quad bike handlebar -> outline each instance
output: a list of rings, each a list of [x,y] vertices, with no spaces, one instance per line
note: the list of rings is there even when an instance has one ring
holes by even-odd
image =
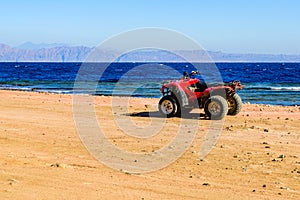
[[[199,71],[193,71],[190,73],[189,74],[186,70],[183,74],[184,78],[187,78],[185,79],[190,78],[192,77],[200,74]]]

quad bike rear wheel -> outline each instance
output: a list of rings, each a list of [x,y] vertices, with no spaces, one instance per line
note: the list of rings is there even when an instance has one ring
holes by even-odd
[[[240,97],[236,92],[235,94],[227,99],[228,107],[228,113],[226,114],[231,115],[236,115],[241,111],[242,105],[242,101]]]
[[[221,96],[217,96],[219,95],[215,96],[212,96],[206,100],[204,107],[205,114],[211,119],[214,120],[218,120],[223,119],[226,115],[228,111],[228,105],[226,100]]]
[[[167,96],[162,97],[159,102],[158,108],[159,108],[160,113],[168,118],[177,116],[179,112],[179,106],[177,102],[171,95],[167,95]]]

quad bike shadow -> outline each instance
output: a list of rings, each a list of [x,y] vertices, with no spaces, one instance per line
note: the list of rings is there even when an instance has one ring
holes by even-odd
[[[127,116],[133,117],[137,117],[152,118],[150,117],[159,118],[167,118],[167,116],[163,116],[160,111],[151,111],[149,112],[138,112],[128,113]],[[210,120],[210,118],[206,115],[202,113],[185,113],[180,116],[180,118],[186,119],[199,120]]]

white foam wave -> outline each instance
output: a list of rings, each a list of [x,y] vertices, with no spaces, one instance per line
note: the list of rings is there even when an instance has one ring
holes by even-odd
[[[295,91],[300,91],[300,87],[270,87],[271,90],[280,90]]]

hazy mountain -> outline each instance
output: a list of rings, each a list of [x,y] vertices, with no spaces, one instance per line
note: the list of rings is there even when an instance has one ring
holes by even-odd
[[[7,62],[30,62],[35,61],[35,62],[39,61],[40,62],[69,62],[84,61],[92,49],[88,47],[80,46],[62,46],[49,48],[31,49],[24,49],[11,47],[7,45],[3,44],[0,44],[0,61]]]
[[[276,54],[256,54],[252,53],[244,54],[236,53],[232,53],[216,52],[210,51],[209,53],[213,60],[217,61],[218,62],[300,62],[300,54],[298,55],[294,55]]]
[[[12,47],[4,44],[0,44],[0,61],[3,62],[81,62],[85,60],[94,49],[89,47],[81,46],[69,46],[62,44],[35,44],[28,42],[16,47]],[[132,52],[119,56],[115,61],[122,62],[126,62],[167,61],[172,62],[185,61],[175,54],[188,55],[189,61],[208,61],[205,58],[206,52],[203,51],[186,51],[182,50],[170,52],[159,50],[146,50],[148,51]],[[207,52],[209,54],[213,61],[218,62],[300,62],[300,55],[287,55],[279,54],[281,55],[265,54],[246,54],[228,53],[212,51]],[[121,53],[115,50],[98,50],[97,55],[101,55],[101,61],[110,61]]]
[[[51,48],[57,47],[68,46],[68,45],[61,43],[51,43],[53,44],[41,43],[37,44],[30,42],[26,42],[18,46],[16,46],[16,48],[21,49],[32,49],[30,50],[36,49]]]

